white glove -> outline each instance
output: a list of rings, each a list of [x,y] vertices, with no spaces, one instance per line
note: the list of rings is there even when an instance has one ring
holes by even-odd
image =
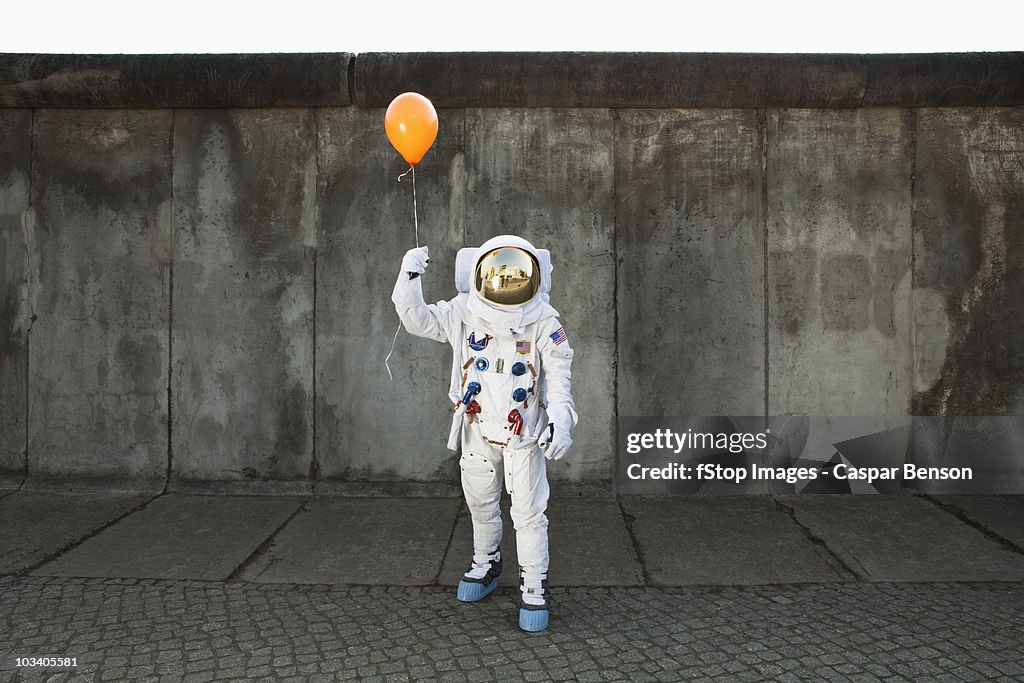
[[[405,253],[402,261],[401,272],[409,273],[411,279],[425,272],[426,267],[429,262],[428,250],[428,246],[424,246],[411,249]]]
[[[538,440],[538,446],[544,450],[545,457],[550,460],[556,461],[563,457],[572,445],[572,439],[567,429],[560,429],[553,423],[549,423]]]

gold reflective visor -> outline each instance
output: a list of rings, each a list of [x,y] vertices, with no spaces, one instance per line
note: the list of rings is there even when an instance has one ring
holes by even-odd
[[[515,247],[502,247],[487,252],[479,261],[475,272],[474,285],[477,292],[486,299],[494,303],[506,305],[518,305],[530,301],[540,289],[540,269],[536,260],[528,251]]]

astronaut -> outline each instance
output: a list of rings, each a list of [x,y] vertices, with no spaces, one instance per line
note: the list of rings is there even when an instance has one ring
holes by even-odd
[[[570,385],[573,351],[549,299],[552,266],[549,253],[516,236],[500,235],[475,248],[460,249],[456,262],[456,298],[430,305],[424,303],[420,277],[429,261],[427,246],[407,251],[391,298],[405,327],[410,333],[452,345],[453,359],[449,396],[454,406],[447,447],[454,451],[461,444],[461,478],[465,499],[472,518],[474,556],[458,587],[457,598],[465,603],[480,600],[493,591],[502,570],[500,497],[502,484],[510,495],[520,572],[519,627],[529,632],[546,630],[549,616],[547,506],[549,494],[545,460],[559,460],[572,445],[571,432],[578,420]]]

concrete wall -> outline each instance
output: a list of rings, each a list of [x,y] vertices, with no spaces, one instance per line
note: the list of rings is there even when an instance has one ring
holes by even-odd
[[[423,283],[429,301],[451,297],[454,253],[500,232],[516,232],[553,251],[555,266],[553,301],[577,350],[574,389],[582,418],[571,457],[550,467],[554,478],[601,485],[611,477],[616,415],[852,415],[877,417],[880,430],[900,416],[1024,415],[1024,59],[1020,54],[907,56],[587,55],[343,55],[204,56],[161,56],[0,55],[0,471],[5,479],[41,486],[87,481],[137,488],[186,488],[212,480],[255,488],[451,490],[458,477],[455,456],[445,450],[449,348],[400,333],[389,382],[383,363],[398,321],[388,296],[402,255],[413,243],[411,187],[383,132],[383,109],[394,93],[415,89],[432,98],[440,113],[439,139],[417,170],[421,238],[433,257]]]

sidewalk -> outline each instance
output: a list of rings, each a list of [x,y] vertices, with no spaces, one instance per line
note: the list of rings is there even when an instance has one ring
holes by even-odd
[[[328,681],[349,678],[476,680],[671,680],[704,676],[739,680],[844,678],[872,681],[926,676],[938,680],[1020,680],[1024,675],[1024,496],[712,496],[553,499],[549,510],[554,598],[552,629],[530,637],[515,629],[515,550],[510,520],[503,548],[507,570],[496,595],[475,606],[457,603],[452,588],[471,557],[470,521],[460,499],[82,494],[24,490],[0,493],[0,680],[44,675],[42,669],[15,669],[15,657],[78,656],[78,667],[47,669],[58,680],[115,680],[160,675],[171,681],[326,675]]]

